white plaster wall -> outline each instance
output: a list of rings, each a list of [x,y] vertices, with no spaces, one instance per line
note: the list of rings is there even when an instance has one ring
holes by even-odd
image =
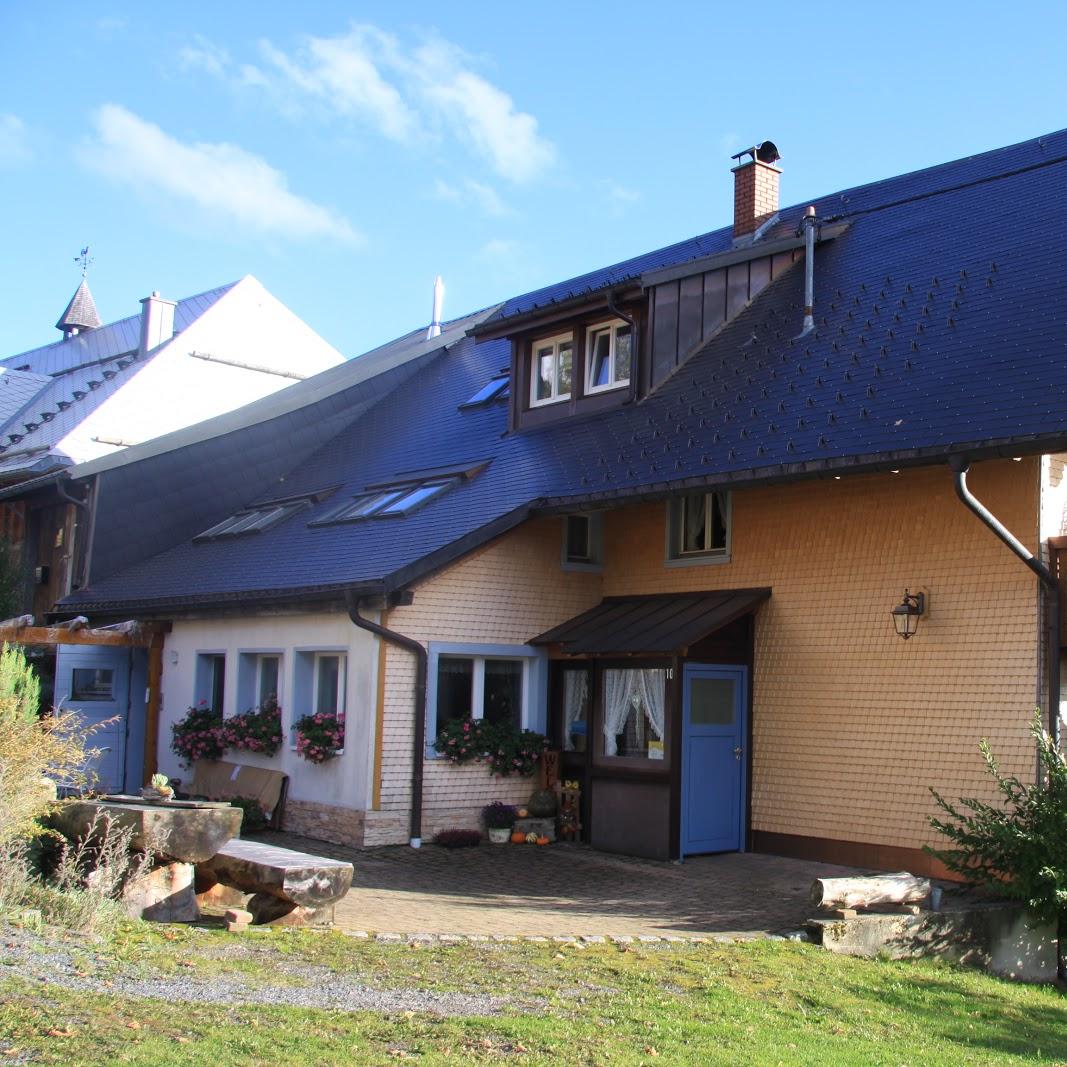
[[[342,612],[234,619],[207,619],[175,622],[164,643],[162,683],[163,705],[160,717],[158,757],[161,772],[188,780],[190,776],[171,749],[172,725],[184,716],[195,700],[197,653],[226,653],[225,717],[246,709],[237,707],[238,653],[265,651],[282,653],[281,705],[284,740],[281,748],[273,757],[232,749],[224,758],[233,762],[279,770],[289,775],[289,796],[298,799],[364,811],[369,805],[373,762],[377,680],[377,641],[371,634],[357,629]],[[318,766],[303,759],[289,745],[289,728],[293,720],[310,710],[294,705],[293,685],[295,650],[307,651],[347,649],[346,704],[346,740],[343,754]]]
[[[1042,456],[1041,473],[1041,520],[1039,540],[1043,543],[1049,537],[1062,536],[1067,530],[1067,467],[1065,463],[1067,455],[1060,454]]]
[[[119,447],[92,440],[96,436],[139,443],[243,406],[294,384],[296,379],[204,360],[188,355],[192,350],[227,359],[311,376],[343,361],[343,356],[262,287],[256,279],[248,275],[185,330],[161,347],[129,381],[94,410],[57,445],[78,463],[116,452]]]

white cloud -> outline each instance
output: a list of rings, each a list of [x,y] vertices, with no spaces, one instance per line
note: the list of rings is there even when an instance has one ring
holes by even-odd
[[[434,183],[434,195],[439,199],[459,204],[473,203],[485,216],[498,218],[510,216],[515,213],[492,187],[468,178],[459,186],[450,184],[439,178]]]
[[[415,62],[410,71],[424,100],[444,118],[462,138],[468,141],[487,159],[498,174],[512,181],[525,182],[540,176],[555,162],[556,154],[554,146],[539,135],[537,121],[532,115],[516,110],[512,97],[466,67],[468,58],[457,48],[444,41],[433,41],[419,48],[414,55]]]
[[[536,117],[518,109],[510,95],[474,71],[469,56],[447,41],[436,39],[408,48],[396,37],[369,25],[353,25],[346,35],[330,38],[309,38],[305,46],[290,56],[266,41],[260,45],[267,63],[281,76],[290,91],[320,100],[337,114],[367,123],[387,138],[404,143],[439,137],[446,129],[481,156],[498,176],[517,183],[529,182],[544,175],[556,161],[556,148],[541,135]]]
[[[82,163],[145,194],[162,193],[256,231],[298,238],[328,237],[348,243],[361,239],[345,218],[288,190],[285,176],[260,157],[232,144],[183,143],[165,133],[161,128],[116,105],[104,105],[94,115],[96,138],[82,150]]]
[[[226,49],[216,45],[197,34],[195,44],[182,47],[178,52],[178,61],[184,70],[202,70],[218,79],[224,77],[230,64],[230,56]]]
[[[32,156],[25,126],[21,119],[11,113],[0,113],[0,166],[14,166],[27,160]]]
[[[400,91],[383,76],[376,61],[395,53],[394,40],[372,27],[353,26],[348,36],[336,38],[310,38],[305,49],[293,60],[267,41],[260,43],[264,58],[296,88],[323,101],[339,114],[367,121],[386,137],[401,142],[410,140],[419,125],[418,117],[402,96]]]

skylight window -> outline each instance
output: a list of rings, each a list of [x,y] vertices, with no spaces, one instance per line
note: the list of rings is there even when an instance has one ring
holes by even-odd
[[[333,492],[334,488],[327,488],[304,495],[279,499],[245,507],[197,536],[193,540],[204,541],[262,532],[280,524],[294,513],[326,498]]]
[[[361,495],[332,515],[327,522],[346,522],[375,517],[388,517],[405,515],[461,481],[458,476],[419,482]]]
[[[244,509],[198,535],[196,540],[210,540],[260,532],[271,528],[279,524],[296,511],[308,505],[309,499],[282,503],[268,504],[248,509]]]
[[[445,468],[440,467],[407,474],[402,480],[399,476],[395,482],[368,486],[365,491],[352,498],[324,518],[315,520],[308,525],[316,526],[352,522],[375,518],[390,518],[406,516],[461,483],[471,479],[487,466],[486,461]]]
[[[486,404],[493,400],[506,397],[509,393],[510,377],[502,376],[493,379],[480,389],[464,403],[459,407],[464,408]]]

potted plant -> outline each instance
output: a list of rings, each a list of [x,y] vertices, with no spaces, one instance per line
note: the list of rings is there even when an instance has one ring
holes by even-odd
[[[482,808],[482,818],[487,830],[490,842],[496,844],[506,844],[510,837],[511,831],[516,821],[517,815],[516,807],[497,801]]]
[[[343,716],[320,713],[300,717],[294,725],[297,734],[296,747],[298,754],[310,762],[321,763],[336,757],[344,746],[345,721]]]

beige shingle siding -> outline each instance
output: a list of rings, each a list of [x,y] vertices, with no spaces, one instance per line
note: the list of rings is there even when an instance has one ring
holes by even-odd
[[[384,624],[425,644],[433,641],[520,645],[547,628],[596,604],[600,598],[600,575],[561,571],[561,522],[557,519],[537,520],[479,550],[448,570],[417,587],[413,605],[391,611]],[[381,802],[379,811],[368,813],[365,844],[406,841],[410,793],[414,668],[412,656],[392,646],[387,651],[382,754]],[[425,766],[423,836],[428,839],[439,829],[454,826],[476,826],[480,807],[494,800],[523,803],[537,783],[535,779],[492,777],[483,763],[458,767],[430,759]]]
[[[912,847],[931,841],[926,819],[934,810],[928,786],[945,793],[990,796],[977,751],[979,737],[989,737],[1005,768],[1025,779],[1033,776],[1033,750],[1026,731],[1038,695],[1038,582],[956,499],[947,467],[737,491],[732,498],[732,559],[712,566],[664,567],[665,505],[658,503],[621,508],[605,515],[605,574],[564,573],[560,568],[560,520],[538,520],[500,539],[417,589],[414,605],[391,612],[386,624],[421,641],[520,643],[599,602],[600,596],[770,586],[774,593],[757,615],[754,677],[752,826],[757,830]],[[367,844],[406,840],[410,786],[413,662],[406,652],[388,649],[380,811],[367,813]],[[492,778],[481,764],[460,768],[430,760],[426,766],[424,837],[447,825],[475,825],[480,806],[494,799],[522,801],[530,794],[530,780]],[[1037,547],[1039,460],[977,464],[969,480],[978,497],[1032,549]],[[931,609],[907,644],[894,635],[889,613],[906,588],[929,592]]]
[[[774,588],[756,620],[752,826],[757,830],[914,847],[930,840],[925,818],[933,811],[929,785],[949,795],[988,794],[977,751],[979,737],[988,736],[1006,768],[1023,777],[1033,776],[1033,749],[1026,732],[1036,699],[1038,642],[1036,578],[956,500],[947,468],[746,490],[733,495],[732,562],[707,567],[663,568],[664,505],[632,507],[607,517],[605,595],[759,586]],[[974,492],[1032,549],[1036,548],[1038,460],[977,465],[969,480]],[[905,643],[894,635],[889,612],[906,587],[928,591],[932,605],[915,638]]]

